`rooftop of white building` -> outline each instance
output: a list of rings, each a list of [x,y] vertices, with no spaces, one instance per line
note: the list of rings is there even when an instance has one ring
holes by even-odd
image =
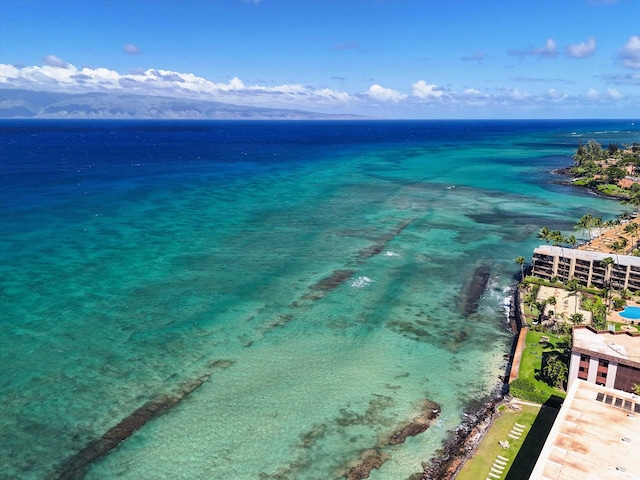
[[[601,332],[597,333],[593,330],[587,327],[574,327],[572,333],[572,349],[593,352],[595,357],[604,355],[618,359],[625,363],[640,363],[640,335],[633,335],[621,332]]]
[[[536,480],[640,479],[640,463],[637,459],[637,453],[640,449],[640,397],[621,391],[607,388],[576,379],[572,384],[567,396],[550,432],[530,478]]]

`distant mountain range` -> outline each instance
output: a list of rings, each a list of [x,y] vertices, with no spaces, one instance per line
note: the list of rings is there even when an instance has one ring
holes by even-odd
[[[112,93],[93,93],[73,94],[0,88],[0,118],[45,118],[138,119],[219,119],[294,120],[348,119],[365,118],[354,115],[333,115],[296,110],[264,108],[198,100],[167,97]]]

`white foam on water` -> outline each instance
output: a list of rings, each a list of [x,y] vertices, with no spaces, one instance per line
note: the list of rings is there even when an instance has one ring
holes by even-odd
[[[352,280],[351,285],[352,287],[357,288],[364,288],[368,286],[375,281],[365,276],[361,276]]]
[[[509,284],[505,285],[501,284],[500,280],[497,276],[491,275],[489,280],[483,297],[489,300],[491,305],[495,308],[501,310],[503,313],[505,320],[508,322],[512,299],[512,292],[513,286]]]
[[[385,254],[385,256],[394,257],[399,257],[399,254],[396,253],[392,251],[386,251]]]

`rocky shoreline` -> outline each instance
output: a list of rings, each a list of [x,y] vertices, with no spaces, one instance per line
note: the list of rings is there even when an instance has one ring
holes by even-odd
[[[484,436],[488,431],[497,415],[497,407],[505,401],[503,395],[498,395],[486,400],[482,405],[470,413],[465,413],[463,422],[452,432],[449,440],[445,442],[442,448],[430,462],[423,462],[423,472],[414,476],[409,480],[452,480],[467,460],[473,455]]]
[[[519,291],[517,287],[513,289],[509,317],[510,328],[514,334],[514,345],[511,350],[505,370],[505,375],[497,385],[494,394],[469,407],[469,411],[465,414],[462,422],[455,430],[450,432],[448,439],[444,441],[442,447],[430,461],[422,463],[423,471],[412,476],[409,480],[453,480],[465,463],[472,457],[481,441],[489,430],[498,414],[498,407],[508,401],[507,390],[507,382],[513,359],[514,348],[517,341],[517,334],[522,325],[522,320],[518,313]]]
[[[570,179],[559,180],[552,182],[559,185],[571,186],[579,188],[583,188],[587,190],[591,193],[597,196],[614,200],[625,200],[625,197],[613,195],[606,194],[600,191],[595,187],[588,185],[577,185],[573,182],[576,178],[573,174],[571,167],[565,167],[563,168],[555,169],[550,172],[553,174],[562,177],[570,177]]]

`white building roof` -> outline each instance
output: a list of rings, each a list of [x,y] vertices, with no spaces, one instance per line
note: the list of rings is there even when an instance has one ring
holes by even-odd
[[[594,352],[594,356],[603,355],[617,358],[624,361],[623,363],[635,362],[636,363],[640,362],[640,336],[634,336],[624,333],[615,334],[607,332],[596,333],[590,329],[585,327],[577,327],[572,329],[572,348]],[[640,450],[640,445],[637,446]]]
[[[640,412],[640,397],[621,391],[607,388],[576,379],[572,384],[567,396],[550,432],[529,480],[567,480],[640,479],[640,463],[637,458],[640,447]]]

